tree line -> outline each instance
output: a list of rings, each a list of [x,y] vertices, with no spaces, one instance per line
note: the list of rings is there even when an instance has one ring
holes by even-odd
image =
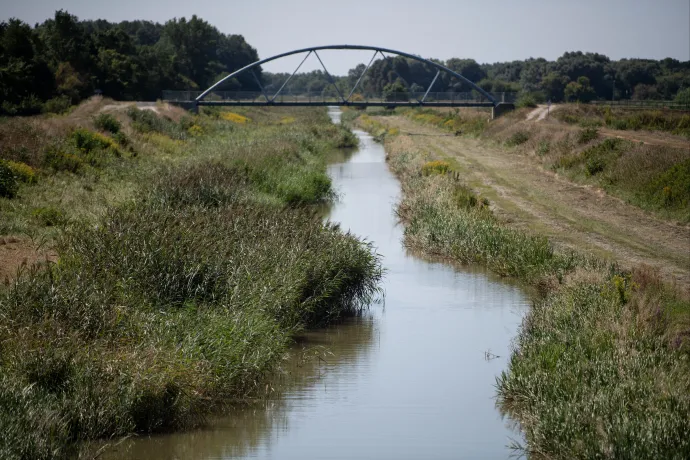
[[[258,60],[258,52],[239,35],[225,34],[199,17],[173,19],[163,24],[146,21],[124,21],[116,24],[103,20],[81,20],[65,11],[58,10],[53,17],[33,27],[15,18],[0,23],[0,114],[30,114],[42,111],[61,111],[96,92],[117,100],[156,100],[163,90],[197,90],[206,88],[225,75]],[[554,62],[541,58],[486,64],[481,64],[472,59],[433,60],[461,74],[488,92],[517,92],[537,101],[589,101],[599,99],[635,99],[646,100],[684,98],[690,102],[690,61],[638,59],[612,60],[603,54],[578,52],[566,52]],[[396,56],[374,61],[362,79],[357,91],[366,94],[425,91],[436,75],[436,68],[412,59]],[[295,75],[285,90],[294,93],[337,94],[333,81],[341,93],[348,94],[367,67],[360,63],[344,76],[330,76],[320,70]],[[472,86],[442,72],[431,91],[438,92],[471,92]],[[245,73],[223,84],[222,90],[260,91],[252,73]],[[255,76],[270,91],[277,91],[288,77],[288,73],[267,73],[256,67]]]
[[[113,23],[104,20],[82,21],[67,12],[60,10],[50,19],[33,27],[17,19],[0,22],[0,114],[30,114],[42,111],[59,111],[95,93],[100,93],[118,100],[154,100],[160,97],[162,89],[204,89],[230,72],[257,60],[258,54],[241,35],[226,35],[199,17],[173,19],[163,24],[146,21],[128,21]],[[227,84],[229,88],[258,89],[252,75],[245,75]],[[256,69],[257,77],[261,79],[261,69]]]
[[[667,58],[662,60],[640,59],[623,59],[616,61],[598,53],[584,53],[579,51],[566,53],[553,62],[542,58],[487,64],[480,64],[472,59],[453,58],[446,61],[432,60],[459,73],[485,90],[491,92],[514,92],[531,96],[539,102],[549,100],[554,102],[571,101],[587,102],[598,99],[613,99],[665,100],[674,99],[681,90],[686,97],[690,97],[690,62]],[[380,94],[392,91],[421,92],[426,90],[433,81],[437,70],[428,64],[400,56],[376,60],[366,72],[356,91],[366,94]],[[296,93],[326,91],[331,95],[336,92],[324,71],[316,71],[296,75],[290,83],[289,90]],[[473,87],[443,71],[431,90],[435,92],[469,92]],[[364,64],[360,64],[341,77],[333,77],[339,89],[347,94],[367,68]],[[268,87],[278,89],[289,74],[280,73],[276,74],[264,73],[264,80]]]

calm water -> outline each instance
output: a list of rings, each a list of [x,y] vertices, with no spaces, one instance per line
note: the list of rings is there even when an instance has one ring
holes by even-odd
[[[365,133],[358,132],[361,147],[348,158],[329,167],[329,174],[342,197],[330,212],[329,219],[374,243],[386,266],[385,301],[372,305],[368,315],[323,331],[308,333],[295,348],[285,367],[284,382],[276,387],[275,397],[240,410],[228,417],[216,420],[205,430],[125,441],[101,457],[109,459],[402,459],[509,458],[511,439],[522,439],[495,407],[495,379],[506,366],[511,341],[527,305],[526,297],[518,288],[478,271],[458,270],[443,264],[427,262],[407,253],[402,245],[402,229],[392,212],[400,194],[400,185],[386,167],[383,147]],[[333,120],[339,122],[339,110],[330,109]],[[500,357],[487,360],[487,350]]]

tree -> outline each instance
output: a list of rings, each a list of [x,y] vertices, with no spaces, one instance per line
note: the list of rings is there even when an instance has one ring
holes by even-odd
[[[404,84],[400,80],[396,80],[394,83],[390,83],[385,86],[383,90],[383,96],[386,101],[405,101],[409,100],[409,96],[407,92],[407,89]]]
[[[569,102],[575,101],[582,102],[589,102],[597,96],[590,84],[588,77],[580,76],[576,82],[569,82],[566,86],[564,92],[565,100]]]
[[[638,84],[635,88],[631,99],[640,100],[657,100],[662,99],[662,95],[658,92],[656,86],[654,85]]]
[[[0,22],[0,99],[8,111],[14,111],[13,107],[32,97],[46,99],[50,97],[54,88],[53,74],[42,57],[42,45],[38,36],[26,23],[16,19],[10,19],[9,22]]]
[[[690,87],[688,87],[684,89],[680,91],[679,91],[674,100],[676,103],[683,104],[690,106]]]
[[[541,80],[540,88],[543,92],[546,98],[554,102],[559,102],[564,100],[565,94],[565,89],[569,79],[565,76],[557,72],[550,72]]]

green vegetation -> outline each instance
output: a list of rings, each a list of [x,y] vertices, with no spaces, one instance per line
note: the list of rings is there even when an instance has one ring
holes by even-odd
[[[595,274],[577,270],[568,281],[534,304],[523,324],[508,369],[498,380],[499,400],[506,411],[519,420],[527,441],[526,450],[536,456],[547,455],[551,458],[686,458],[690,453],[690,442],[686,435],[690,426],[690,367],[688,363],[688,344],[669,339],[667,332],[682,319],[687,333],[690,304],[662,286],[654,274],[642,269],[629,274]]]
[[[403,198],[397,211],[405,224],[405,244],[413,249],[463,263],[482,263],[501,275],[517,277],[536,287],[536,303],[524,319],[508,369],[497,381],[500,406],[519,422],[528,443],[519,447],[537,458],[684,458],[690,455],[690,443],[686,435],[690,425],[690,301],[660,281],[659,275],[644,267],[625,273],[614,264],[575,252],[555,250],[547,239],[506,225],[495,216],[480,197],[461,182],[451,160],[409,149],[409,143],[397,136],[389,136],[384,139],[390,165],[403,184]],[[610,140],[603,145],[591,147],[585,157],[607,157],[626,141]],[[448,165],[448,169],[430,166],[431,164]]]
[[[616,61],[597,53],[568,52],[553,62],[542,58],[489,64],[480,64],[473,60],[453,58],[438,62],[461,74],[485,90],[492,92],[519,92],[518,107],[529,107],[550,100],[554,102],[571,101],[587,102],[593,100],[610,100],[613,95],[616,100],[636,99],[641,100],[671,100],[677,97],[679,102],[684,101],[682,94],[690,85],[690,61],[680,61],[669,58],[657,61],[645,59],[624,59]],[[437,69],[411,59],[397,56],[389,59],[375,61],[364,76],[358,88],[362,95],[391,95],[393,87],[399,97],[407,97],[402,92],[422,92],[432,83]],[[338,95],[324,71],[313,72],[295,75],[289,86],[291,92],[299,94],[309,92],[332,96]],[[467,83],[458,80],[443,72],[432,88],[432,92],[469,92],[474,90]],[[341,93],[348,93],[366,69],[366,64],[360,64],[349,71],[348,75],[335,78]],[[286,73],[264,73],[264,83],[270,90],[277,90],[288,77]]]
[[[439,127],[457,134],[461,134],[477,136],[481,134],[487,126],[490,115],[488,112],[480,110],[464,110],[456,109],[443,113],[433,109],[397,109],[396,111],[413,120],[422,123]]]
[[[102,113],[95,117],[93,122],[95,127],[103,131],[108,132],[112,134],[116,134],[120,132],[121,128],[121,124],[112,114]]]
[[[323,325],[364,309],[376,292],[382,269],[371,246],[323,221],[312,205],[331,198],[330,180],[325,172],[326,153],[340,142],[341,129],[332,125],[324,112],[292,110],[293,122],[287,127],[276,112],[249,113],[252,123],[238,124],[202,114],[185,122],[175,110],[165,122],[137,112],[116,115],[139,155],[121,155],[108,163],[86,164],[75,172],[57,171],[40,154],[26,155],[26,161],[34,159],[43,177],[35,186],[20,184],[18,198],[0,200],[4,220],[0,234],[20,229],[48,237],[58,256],[58,263],[24,270],[7,287],[0,287],[0,408],[0,458],[72,458],[85,440],[192,427],[203,423],[206,413],[260,392],[267,378],[275,371],[293,337],[304,329]],[[51,153],[54,144],[104,154],[114,141],[83,126],[69,126],[40,148]],[[173,139],[188,121],[205,133],[182,140]],[[50,119],[32,120],[30,133],[41,129]],[[138,131],[141,120],[165,131]],[[59,183],[62,187],[61,199],[51,200]]]
[[[127,21],[111,23],[104,20],[82,21],[60,9],[51,19],[32,27],[16,18],[0,24],[0,114],[23,115],[45,112],[64,113],[73,105],[97,92],[119,100],[155,100],[160,97],[162,90],[184,90],[206,88],[223,75],[258,60],[257,52],[239,35],[225,35],[206,22],[194,16],[188,20],[184,18],[168,20],[164,25],[147,21]],[[259,90],[254,79],[250,75],[229,83],[226,89]],[[261,70],[256,74],[261,78]]]
[[[522,131],[515,131],[506,141],[506,146],[514,147],[523,144],[529,140],[529,133]]]
[[[690,222],[690,156],[685,150],[647,145],[616,138],[607,138],[580,151],[574,149],[546,154],[544,157],[554,170],[561,172],[574,180],[593,183],[637,206],[658,212],[665,216],[674,218],[684,222]]]
[[[647,127],[684,127],[688,115],[671,112],[658,112],[655,117],[645,118],[644,112],[637,111],[627,112],[576,105],[572,107],[563,107],[555,112],[555,116],[582,127],[577,129],[566,126],[521,123],[525,114],[517,111],[488,124],[486,112],[455,109],[446,112],[430,109],[397,109],[393,112],[401,114],[417,122],[434,126],[461,135],[479,136],[483,139],[492,140],[526,153],[535,153],[544,166],[565,175],[574,181],[596,185],[636,206],[655,212],[663,217],[690,223],[690,175],[687,170],[690,159],[687,149],[644,144],[617,138],[601,138],[598,127],[603,124],[604,115],[614,120],[624,117],[656,121]],[[363,114],[358,122],[362,127],[374,133],[380,141],[389,130],[377,120]],[[349,111],[353,116],[359,115],[356,111]]]
[[[570,124],[577,124],[584,127],[590,127],[605,126],[612,129],[621,130],[636,130],[659,131],[684,136],[690,138],[690,115],[681,112],[654,110],[628,110],[604,107],[596,107],[584,105],[570,105],[561,108],[553,114],[556,118]]]
[[[11,19],[0,24],[0,114],[12,115],[35,114],[42,112],[66,113],[72,105],[96,93],[119,100],[156,100],[163,90],[198,90],[206,88],[222,77],[259,59],[257,53],[240,35],[227,35],[196,16],[170,20],[163,24],[146,21],[125,21],[115,24],[104,20],[81,20],[60,9],[53,17],[33,27],[17,19]],[[587,102],[591,100],[658,99],[685,101],[690,81],[690,61],[634,59],[614,61],[598,53],[568,52],[553,62],[542,58],[482,65],[471,59],[453,58],[438,62],[461,74],[488,92],[519,92],[518,105],[526,108],[547,100]],[[363,78],[354,101],[370,94],[407,100],[409,92],[420,92],[432,84],[437,68],[397,55],[393,58],[376,60]],[[332,96],[339,94],[324,70],[295,75],[288,88],[293,94],[310,93]],[[433,92],[471,92],[473,87],[443,72],[433,86]],[[340,93],[348,93],[366,69],[365,64],[359,64],[345,75],[334,79]],[[278,90],[289,75],[285,73],[266,73],[256,68],[258,78],[269,92]],[[244,74],[227,83],[222,90],[259,91],[253,76]]]

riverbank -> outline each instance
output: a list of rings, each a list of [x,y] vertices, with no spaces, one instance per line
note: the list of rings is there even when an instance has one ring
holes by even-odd
[[[0,291],[0,341],[2,348],[0,387],[0,456],[4,458],[65,458],[75,455],[82,441],[188,428],[200,424],[209,412],[257,393],[280,362],[294,335],[307,328],[324,325],[364,309],[376,291],[382,268],[370,245],[323,222],[315,208],[334,196],[326,170],[326,154],[335,147],[352,145],[353,135],[331,124],[324,110],[219,112],[192,117],[164,107],[154,111],[103,107],[103,102],[90,102],[94,107],[81,107],[65,118],[26,119],[17,127],[34,133],[11,141],[15,149],[2,159],[13,169],[19,162],[35,172],[36,181],[16,183],[12,197],[1,198],[3,237],[20,239],[23,232],[44,240],[50,255],[48,264],[20,263]],[[35,209],[48,209],[60,219],[46,221]],[[96,119],[104,111],[113,117],[99,129]],[[4,133],[15,133],[14,120],[3,120]]]
[[[541,230],[551,224],[548,213],[539,226],[516,226],[509,207],[500,208],[493,202],[505,195],[504,182],[485,180],[491,176],[485,162],[462,155],[463,139],[396,117],[360,117],[357,122],[384,141],[390,167],[401,180],[404,194],[397,211],[405,226],[405,244],[411,248],[462,263],[483,263],[499,274],[521,278],[537,288],[538,295],[520,330],[508,369],[497,381],[500,406],[522,425],[527,443],[520,448],[537,458],[589,458],[600,456],[631,458],[685,458],[690,452],[690,444],[684,435],[690,428],[690,372],[688,335],[690,304],[684,294],[664,283],[656,270],[637,265],[628,270],[574,245],[554,246]],[[531,189],[541,188],[541,182],[521,184]],[[524,190],[527,196],[544,192]]]

